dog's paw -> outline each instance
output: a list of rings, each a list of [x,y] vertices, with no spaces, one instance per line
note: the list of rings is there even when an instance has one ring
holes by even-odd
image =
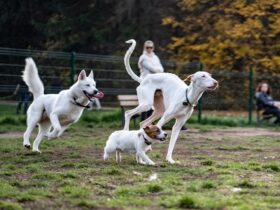
[[[169,159],[165,159],[169,162],[167,163],[174,164],[180,164],[180,161],[175,161],[171,158],[167,158]]]
[[[31,145],[29,144],[24,144],[24,147],[28,149],[31,149]]]
[[[153,166],[157,165],[153,162],[149,162],[148,165]]]
[[[40,153],[42,152],[38,149],[33,149],[32,151],[36,153],[42,154]]]
[[[56,134],[52,132],[51,133],[47,133],[45,137],[49,140],[51,140],[57,138]]]

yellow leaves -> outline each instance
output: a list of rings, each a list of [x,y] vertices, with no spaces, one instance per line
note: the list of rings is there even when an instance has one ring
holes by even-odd
[[[275,20],[271,25],[270,27],[274,30],[278,31],[276,32],[280,31],[280,19],[279,16],[277,20],[275,17]]]
[[[241,0],[221,1],[215,2],[211,0],[180,0],[179,7],[186,12],[184,17],[180,17],[180,20],[169,16],[163,19],[163,25],[171,25],[176,28],[176,33],[181,35],[172,37],[171,42],[167,47],[173,53],[173,57],[181,61],[193,56],[199,57],[202,62],[205,63],[207,68],[224,68],[231,69],[236,68],[239,70],[246,68],[242,65],[248,65],[253,63],[264,71],[275,71],[280,68],[280,35],[280,0],[274,0],[267,1],[259,0],[249,1]]]
[[[275,64],[276,66],[280,66],[280,56],[274,56],[273,55],[272,60]]]
[[[178,38],[174,37],[172,38],[172,42],[173,43],[169,44],[169,47],[172,51],[173,50],[178,47],[180,47],[184,45],[185,45],[185,41],[184,38]]]
[[[181,26],[181,23],[177,21],[174,17],[170,16],[166,16],[168,17],[164,17],[162,20],[162,25],[169,25],[174,28]]]
[[[233,28],[229,31],[227,33],[231,36],[235,37],[236,38],[253,38],[257,39],[259,38],[259,34],[256,34],[256,30],[257,31],[262,29],[262,25],[260,21],[261,20],[255,19],[247,19],[244,23],[240,24],[235,24]]]
[[[162,20],[162,25],[170,25],[174,23],[175,19],[174,17],[168,16],[169,17],[164,17]]]

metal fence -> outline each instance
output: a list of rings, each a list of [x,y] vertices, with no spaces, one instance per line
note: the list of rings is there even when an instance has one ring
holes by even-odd
[[[45,86],[46,93],[56,93],[63,89],[67,88],[75,81],[75,76],[84,68],[89,74],[89,70],[93,70],[97,83],[97,87],[104,92],[106,97],[101,102],[103,106],[118,106],[117,95],[122,94],[135,94],[135,90],[138,84],[128,76],[123,63],[123,57],[76,53],[74,52],[63,52],[45,51],[22,49],[0,48],[0,101],[12,101],[16,103],[17,97],[13,95],[16,86],[22,82],[21,75],[24,68],[26,57],[33,57],[38,67],[40,76]],[[257,69],[245,67],[243,71],[213,70],[205,70],[211,73],[213,77],[219,81],[220,87],[216,92],[206,92],[203,96],[201,102],[198,107],[199,113],[209,110],[226,113],[234,110],[245,111],[249,121],[252,116],[254,105],[254,90],[257,83],[264,80],[271,84],[274,91],[273,95],[276,100],[280,100],[279,75],[263,74],[259,74]],[[192,73],[203,68],[202,63],[193,62],[179,63],[162,60],[166,72],[174,73],[183,78]],[[132,57],[131,62],[132,68],[139,74],[137,66],[137,59]]]

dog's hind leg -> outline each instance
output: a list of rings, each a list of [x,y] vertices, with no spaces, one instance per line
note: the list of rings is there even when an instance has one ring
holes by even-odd
[[[32,149],[33,151],[41,153],[39,149],[39,146],[43,138],[47,133],[49,130],[51,126],[50,122],[48,120],[47,122],[39,123],[39,131],[37,136],[34,142],[33,143],[33,149]]]
[[[40,121],[42,114],[41,112],[32,112],[30,111],[26,114],[28,115],[27,118],[27,128],[23,136],[23,144],[26,148],[30,149],[31,147],[31,145],[29,140],[33,130],[39,121]],[[30,115],[32,114],[32,116]]]
[[[121,152],[117,150],[116,151],[116,162],[119,163],[121,162]]]
[[[140,127],[142,128],[149,125],[156,120],[160,118],[163,114],[165,109],[163,99],[161,92],[157,91],[154,98],[154,110],[151,116],[145,120],[140,123]]]
[[[129,130],[129,124],[131,117],[135,115],[136,114],[150,110],[153,105],[154,97],[154,91],[150,90],[149,87],[140,87],[140,86],[136,88],[139,104],[136,108],[126,111],[125,114],[125,123],[124,130]]]
[[[66,129],[70,127],[71,124],[70,124],[66,126],[62,126],[62,127],[57,136],[58,137],[59,137],[63,134]]]
[[[47,136],[49,140],[54,138],[58,137],[58,135],[60,132],[62,128],[61,127],[57,113],[53,113],[50,115],[50,119],[53,129],[52,131],[47,133]]]
[[[173,118],[174,118],[174,113],[166,111],[158,122],[157,125],[158,127],[162,128],[163,125],[168,122]]]
[[[141,104],[135,108],[131,110],[126,111],[125,114],[125,123],[124,130],[129,130],[129,124],[131,117],[135,115],[136,114],[150,110],[152,106],[152,104]]]
[[[184,116],[176,117],[176,121],[172,129],[171,137],[168,149],[168,152],[166,158],[167,161],[172,164],[176,162],[172,159],[172,154],[179,134],[182,127],[185,123],[187,119],[187,117],[186,115],[182,115]]]

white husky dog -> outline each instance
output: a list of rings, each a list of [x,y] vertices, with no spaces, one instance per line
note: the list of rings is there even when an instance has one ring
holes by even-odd
[[[72,124],[78,121],[82,114],[84,109],[88,107],[89,102],[96,98],[103,98],[104,94],[96,89],[96,84],[92,70],[87,78],[86,73],[83,69],[79,74],[77,82],[68,89],[62,91],[58,94],[44,94],[44,87],[42,82],[39,77],[36,65],[32,58],[27,58],[25,67],[22,78],[29,88],[29,91],[32,92],[34,99],[27,112],[27,128],[23,137],[23,145],[28,148],[31,148],[29,139],[34,128],[38,123],[39,127],[39,132],[33,144],[33,151],[40,152],[39,145],[44,136],[51,139],[61,136],[64,131]],[[52,130],[50,130],[52,126]]]

